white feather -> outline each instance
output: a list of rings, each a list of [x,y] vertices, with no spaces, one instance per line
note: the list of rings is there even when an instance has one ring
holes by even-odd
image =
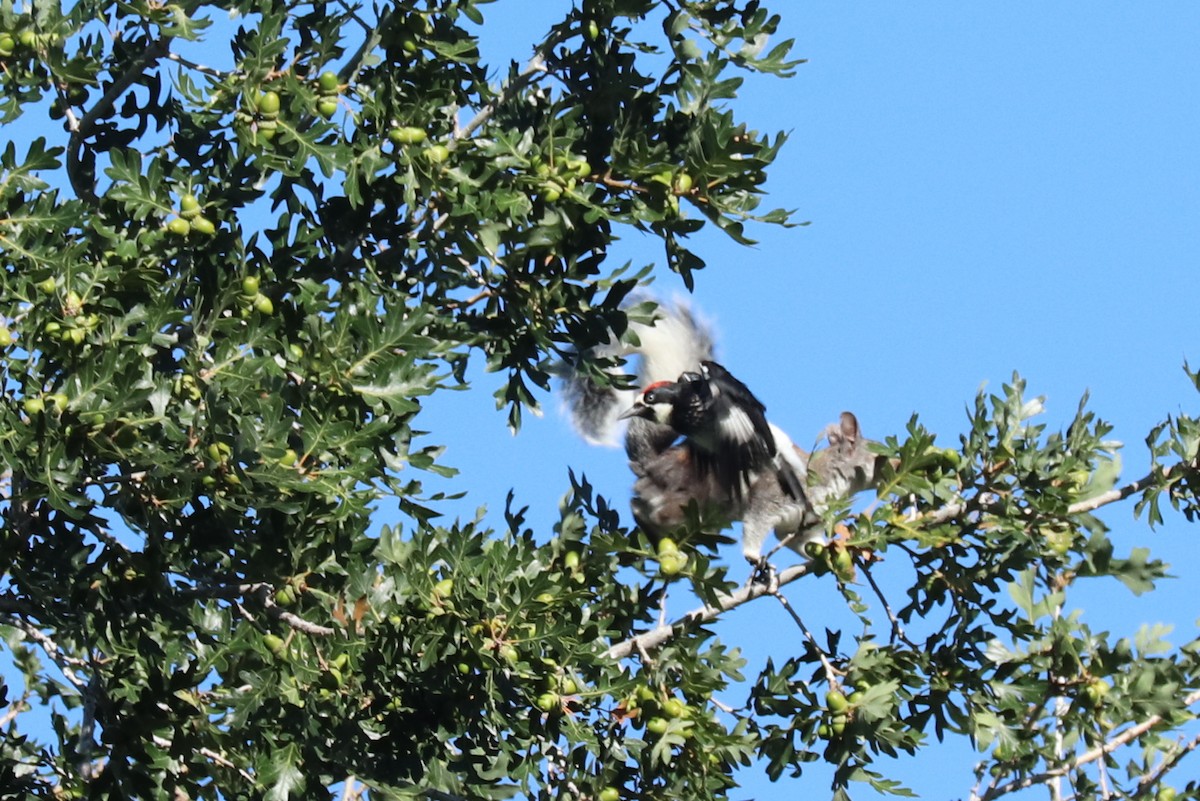
[[[719,423],[722,430],[722,436],[740,443],[749,443],[756,437],[756,433],[753,421],[741,408],[735,406],[730,408],[729,413]]]

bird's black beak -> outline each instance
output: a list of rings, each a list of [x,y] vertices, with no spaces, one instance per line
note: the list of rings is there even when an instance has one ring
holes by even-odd
[[[618,417],[619,420],[623,420],[638,417],[647,418],[651,416],[652,412],[651,408],[639,399],[628,409],[620,414]]]

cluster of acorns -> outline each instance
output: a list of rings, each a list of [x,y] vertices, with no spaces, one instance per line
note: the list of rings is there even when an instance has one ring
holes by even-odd
[[[238,302],[242,309],[241,313],[243,317],[248,316],[251,309],[263,315],[271,315],[275,309],[270,298],[259,291],[260,282],[258,277],[254,275],[247,275],[242,280]]]
[[[34,31],[29,15],[17,15],[16,24],[12,29],[0,30],[0,58],[8,58],[16,54],[26,56],[30,56],[37,50],[58,44],[62,38],[56,33],[39,33]]]
[[[238,122],[246,126],[252,126],[258,138],[264,141],[271,141],[275,136],[278,129],[281,100],[280,95],[272,89],[261,93],[246,92],[244,108],[239,109],[236,116]]]
[[[426,145],[418,151],[429,163],[436,165],[442,164],[450,158],[451,152],[447,145],[436,142],[427,144],[428,135],[425,129],[413,126],[397,126],[389,129],[388,134],[389,140],[399,146],[396,152],[401,152],[414,146],[421,145]]]
[[[31,29],[25,29],[16,33],[7,31],[0,32],[0,57],[8,57],[14,54],[18,47],[27,49],[32,48],[35,43],[35,35]]]
[[[338,101],[340,93],[340,83],[337,75],[331,71],[325,71],[317,78],[317,85],[319,93],[317,101],[317,110],[320,116],[327,120],[333,117],[338,108]]]
[[[42,328],[46,334],[64,343],[75,345],[82,345],[90,331],[97,327],[100,320],[99,316],[93,313],[83,313],[84,305],[80,296],[73,290],[67,292],[62,304],[62,320],[48,320]],[[37,287],[40,292],[47,295],[54,295],[58,283],[51,277],[38,283]]]
[[[682,551],[674,540],[664,536],[656,545],[656,554],[659,564],[659,574],[666,579],[670,580],[682,572],[688,564],[688,555]]]
[[[215,224],[203,215],[199,201],[193,194],[187,193],[180,198],[179,216],[169,221],[166,228],[172,233],[179,236],[187,236],[191,231],[206,236],[212,236],[216,230]]]

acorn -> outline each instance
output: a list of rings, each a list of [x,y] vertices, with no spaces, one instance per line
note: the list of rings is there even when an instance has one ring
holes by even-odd
[[[201,211],[199,202],[195,195],[189,193],[182,196],[180,202],[180,216],[186,220],[192,220],[200,216]]]
[[[421,128],[410,126],[401,126],[389,130],[388,135],[390,140],[398,144],[405,145],[409,145],[418,144],[425,141],[427,137],[426,131]]]
[[[318,87],[322,93],[327,95],[335,93],[339,90],[339,83],[338,76],[333,72],[328,70],[321,73],[317,81]]]

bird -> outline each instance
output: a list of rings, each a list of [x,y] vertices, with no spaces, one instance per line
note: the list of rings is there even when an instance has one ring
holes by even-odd
[[[745,386],[719,365],[706,362],[704,374],[682,376],[678,383],[663,382],[647,387],[627,414],[649,418],[670,426],[684,438],[658,456],[635,465],[634,516],[644,528],[648,522],[656,528],[684,523],[684,512],[690,501],[703,499],[731,520],[741,520],[743,556],[759,570],[766,566],[761,549],[772,530],[785,546],[804,555],[807,542],[825,542],[825,512],[837,503],[877,484],[887,458],[875,452],[872,441],[863,437],[856,415],[846,410],[822,431],[817,443],[826,442],[810,454],[794,444],[783,431],[766,420],[764,407]],[[713,396],[726,398],[726,404],[718,403]]]
[[[646,387],[621,418],[641,417],[668,427],[681,436],[695,459],[698,472],[702,475],[714,474],[719,487],[724,488],[732,501],[743,502],[761,470],[775,470],[782,487],[789,497],[802,498],[804,494],[802,482],[803,464],[789,447],[780,447],[781,440],[791,444],[784,433],[766,419],[766,408],[745,385],[720,364],[711,360],[702,360],[698,372],[683,372],[675,382],[659,381]]]
[[[577,430],[591,443],[615,445],[624,424],[624,446],[635,479],[631,507],[638,528],[655,540],[698,518],[704,525],[722,528],[741,521],[743,556],[758,569],[764,568],[763,543],[772,531],[791,548],[803,554],[803,544],[824,535],[823,509],[845,489],[863,488],[874,480],[874,467],[858,467],[871,456],[851,414],[822,432],[830,446],[811,455],[795,445],[786,433],[767,419],[765,405],[725,366],[714,360],[714,339],[711,331],[684,303],[660,304],[652,324],[630,324],[631,337],[616,339],[580,357],[638,359],[637,390],[597,384],[584,370],[565,370],[564,387],[568,410]],[[814,504],[814,491],[822,503]]]
[[[750,389],[721,364],[705,359],[697,372],[685,372],[674,382],[661,381],[648,385],[623,417],[649,419],[674,431],[681,438],[655,458],[631,465],[636,475],[633,508],[640,527],[662,528],[667,524],[679,524],[692,500],[730,521],[742,521],[743,556],[757,568],[765,567],[761,547],[772,529],[781,537],[800,530],[803,523],[811,523],[811,506],[806,492],[807,454],[793,444],[789,437],[767,419],[765,406]]]

